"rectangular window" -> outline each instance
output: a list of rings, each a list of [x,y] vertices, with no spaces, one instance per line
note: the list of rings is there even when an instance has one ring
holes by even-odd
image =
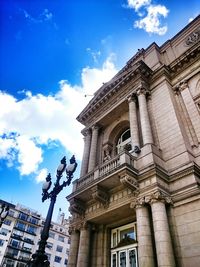
[[[35,226],[29,225],[28,224],[27,231],[27,232],[32,234],[36,234],[36,232],[37,228]]]
[[[57,252],[62,252],[63,248],[63,247],[58,245],[56,249]]]
[[[59,241],[64,242],[64,236],[59,235],[58,238]]]
[[[20,212],[18,218],[22,220],[27,221],[28,219],[28,215],[24,213]]]
[[[9,211],[8,215],[11,217],[14,217],[15,213],[13,210],[9,210]]]
[[[55,257],[54,261],[58,263],[61,263],[62,258],[58,256],[55,256]]]
[[[31,251],[32,249],[32,244],[26,243],[23,244],[23,249],[27,251]]]
[[[25,231],[26,225],[26,224],[19,221],[17,221],[15,227],[19,229],[20,230]]]
[[[12,222],[11,220],[7,219],[5,219],[3,223],[6,225],[10,226]]]
[[[54,233],[50,231],[49,233],[49,237],[54,239],[55,237],[55,233]]]
[[[68,263],[68,259],[65,259],[65,260],[64,264],[67,265]]]
[[[46,247],[51,250],[53,247],[53,243],[49,242],[48,241]]]
[[[0,230],[0,234],[6,236],[7,236],[7,235],[9,232],[9,230],[5,228],[1,228]]]
[[[5,241],[5,240],[0,239],[0,246],[3,246]]]
[[[13,239],[11,239],[10,244],[12,247],[19,248],[20,246],[20,241]]]
[[[38,224],[39,220],[33,217],[30,217],[29,220],[30,223],[34,224]]]

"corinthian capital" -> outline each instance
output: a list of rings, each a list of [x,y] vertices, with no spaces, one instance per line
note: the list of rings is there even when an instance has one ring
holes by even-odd
[[[145,198],[145,202],[151,204],[155,202],[159,202],[158,201],[168,204],[172,204],[172,201],[171,197],[161,191],[158,190],[156,191],[150,195],[146,196]]]
[[[146,204],[145,199],[144,197],[140,197],[138,198],[137,198],[133,201],[130,203],[130,208],[135,209],[140,208],[144,206]]]

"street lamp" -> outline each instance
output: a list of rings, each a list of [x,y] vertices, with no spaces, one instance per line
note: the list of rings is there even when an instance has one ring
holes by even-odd
[[[61,192],[64,187],[69,186],[73,177],[73,173],[74,173],[77,167],[77,164],[74,155],[73,155],[70,160],[70,164],[68,166],[66,163],[66,159],[64,156],[60,164],[57,169],[56,182],[55,182],[53,190],[49,192],[48,191],[50,188],[52,183],[51,180],[51,176],[49,173],[47,177],[46,176],[46,181],[43,185],[42,190],[43,191],[42,196],[42,201],[43,203],[46,199],[50,199],[50,204],[47,215],[41,235],[41,238],[39,242],[39,247],[35,254],[32,255],[32,259],[28,262],[27,267],[46,267],[50,266],[47,255],[45,253],[45,247],[47,243],[47,240],[49,236],[49,231],[51,223],[51,221],[53,213],[54,205],[56,201],[57,195]],[[62,184],[60,184],[60,180],[65,170],[66,170],[66,178],[67,180],[62,182]]]
[[[3,203],[0,208],[0,227],[1,227],[9,212],[9,206],[7,206]]]

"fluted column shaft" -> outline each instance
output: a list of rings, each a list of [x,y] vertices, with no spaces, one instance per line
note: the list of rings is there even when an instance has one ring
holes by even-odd
[[[76,267],[77,261],[78,252],[79,246],[79,236],[80,236],[79,232],[74,230],[73,232],[72,230],[71,237],[70,252],[69,254],[68,267]]]
[[[94,168],[96,164],[96,156],[97,150],[98,134],[98,128],[99,130],[98,125],[97,127],[96,125],[92,127],[92,137],[90,151],[89,161],[88,172],[92,171]]]
[[[146,93],[145,89],[142,88],[137,91],[138,96],[139,108],[140,116],[141,126],[143,142],[143,145],[150,143],[153,143],[152,131],[151,130],[150,121],[148,112],[147,107],[146,97]]]
[[[75,267],[89,267],[89,258],[90,240],[90,230],[89,226],[84,226],[86,227],[81,228],[80,236],[79,247],[77,263],[77,266]]]
[[[139,139],[138,122],[137,116],[136,103],[136,98],[135,96],[131,96],[128,98],[129,108],[129,116],[130,128],[131,138],[132,148],[133,150],[135,146],[138,146],[139,148]]]
[[[150,223],[150,219],[148,209],[148,207],[143,205],[136,205],[136,211],[137,225],[137,229],[138,249],[138,254],[139,266],[142,267],[153,267],[155,266],[154,259],[153,250],[152,237]]]
[[[152,214],[154,230],[154,234],[156,246],[156,250],[158,265],[158,267],[176,267],[175,263],[173,251],[172,244],[167,217],[165,204],[163,201],[159,200],[152,200],[151,203]]]
[[[84,149],[82,161],[81,168],[81,172],[80,176],[82,177],[83,176],[87,173],[88,169],[89,158],[90,152],[91,138],[91,134],[89,130],[85,132],[84,141]]]

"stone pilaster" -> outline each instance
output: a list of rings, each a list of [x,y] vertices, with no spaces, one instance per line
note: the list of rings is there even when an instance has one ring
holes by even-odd
[[[176,267],[173,251],[171,238],[169,228],[166,210],[165,203],[170,203],[170,198],[166,196],[164,196],[161,192],[157,191],[147,199],[147,202],[149,202],[151,206],[153,223],[154,229],[154,235],[156,247],[156,251],[157,257],[158,267]]]
[[[146,95],[147,90],[144,88],[142,87],[137,90],[137,91],[139,106],[140,118],[142,134],[143,141],[143,145],[151,143],[152,145],[153,141],[152,133],[149,116],[147,108],[147,104]]]
[[[80,235],[79,248],[78,252],[77,265],[76,267],[89,267],[89,259],[90,241],[90,225],[88,223],[84,223],[81,228],[80,231]]]
[[[79,241],[80,233],[75,229],[70,229],[69,232],[71,236],[71,241],[69,257],[68,264],[69,267],[76,267],[77,261],[78,252],[79,246]]]
[[[83,176],[87,173],[88,169],[89,158],[90,152],[91,138],[91,134],[90,130],[88,130],[84,132],[84,150],[83,155],[81,168],[81,172],[80,176],[82,177]]]
[[[90,151],[89,161],[88,172],[92,171],[94,168],[96,164],[96,159],[97,147],[98,137],[98,133],[99,127],[96,125],[95,124],[92,128],[92,137]]]
[[[139,266],[142,267],[154,267],[155,265],[153,251],[152,236],[150,224],[150,219],[148,207],[145,204],[144,198],[139,198],[141,199],[137,199],[135,203],[132,203],[131,207],[136,209],[137,229],[138,250],[138,254]]]
[[[134,150],[135,146],[138,147],[140,147],[139,142],[139,137],[138,124],[137,113],[136,102],[137,100],[135,95],[133,95],[128,98],[129,108],[129,114],[130,130],[131,136],[132,150]]]

